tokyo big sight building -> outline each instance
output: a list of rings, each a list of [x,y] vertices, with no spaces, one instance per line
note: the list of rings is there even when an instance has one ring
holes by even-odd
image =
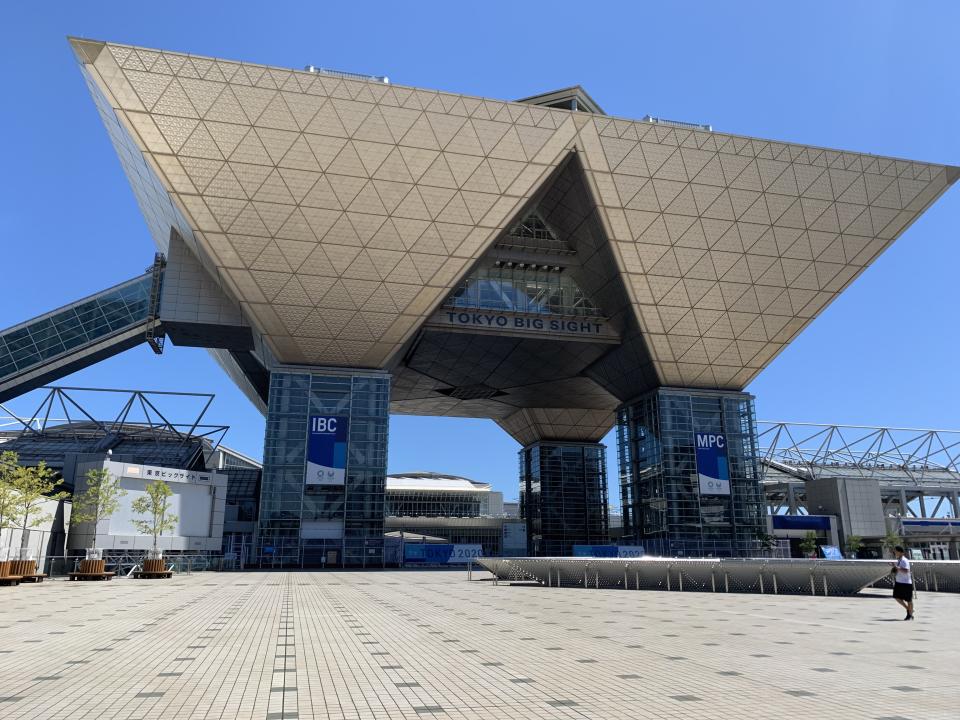
[[[52,334],[28,322],[16,329],[31,345],[0,334],[0,401],[145,340],[159,350],[164,340],[208,349],[267,419],[256,552],[278,565],[371,564],[382,558],[388,417],[390,413],[491,418],[520,443],[520,494],[529,554],[569,555],[573,545],[606,543],[608,482],[602,437],[616,424],[625,543],[690,554],[748,554],[765,531],[753,399],[742,389],[954,181],[960,168],[718,133],[705,126],[646,118],[640,121],[610,117],[579,87],[510,102],[394,85],[382,79],[314,69],[300,71],[71,38],[84,78],[130,181],[159,252],[149,273],[78,303]],[[707,440],[724,445],[720,456],[697,451]]]

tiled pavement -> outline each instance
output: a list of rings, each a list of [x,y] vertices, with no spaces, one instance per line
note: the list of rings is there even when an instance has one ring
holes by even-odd
[[[220,719],[501,718],[794,718],[956,720],[960,713],[960,595],[921,594],[915,623],[901,622],[902,613],[890,598],[823,598],[547,588],[466,581],[465,572],[371,572],[194,574],[167,581],[60,582],[0,589],[0,718]]]

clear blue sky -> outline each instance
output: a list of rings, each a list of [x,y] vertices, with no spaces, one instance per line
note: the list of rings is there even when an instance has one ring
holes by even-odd
[[[960,6],[955,0],[916,3],[875,0],[768,2],[408,2],[402,3],[206,2],[9,3],[4,10],[5,37],[0,49],[4,78],[0,119],[3,159],[0,177],[0,327],[5,327],[135,275],[150,263],[155,249],[65,40],[67,34],[295,68],[310,64],[388,76],[396,83],[508,99],[581,83],[609,114],[639,119],[646,114],[712,124],[718,131],[960,165],[960,62],[956,48]],[[957,269],[960,265],[960,189],[954,188],[917,222],[747,389],[756,394],[759,418],[960,429]],[[259,458],[264,421],[202,350],[169,346],[162,358],[142,346],[65,379],[61,384],[215,392],[210,421],[232,425],[226,443]],[[509,497],[517,495],[517,444],[489,420],[392,418],[389,470],[435,469],[491,482]],[[610,434],[611,488],[616,487],[615,438]]]

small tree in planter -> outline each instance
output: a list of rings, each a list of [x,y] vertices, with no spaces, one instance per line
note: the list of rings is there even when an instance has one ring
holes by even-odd
[[[882,547],[889,553],[892,558],[893,555],[893,549],[898,546],[903,546],[904,541],[896,531],[890,529],[882,540]]]
[[[21,557],[29,546],[29,529],[51,520],[52,515],[42,512],[42,504],[49,500],[59,501],[69,496],[68,492],[55,490],[63,481],[56,478],[55,471],[47,467],[43,460],[35,467],[19,467],[13,472],[12,479],[13,496],[12,514],[22,529],[21,542]]]
[[[771,553],[778,548],[778,539],[776,536],[764,533],[760,533],[755,537],[761,550],[767,553]]]
[[[845,548],[846,552],[855,558],[858,552],[863,546],[863,537],[856,535],[849,535],[846,537]]]
[[[87,486],[83,491],[74,496],[71,522],[92,523],[93,527],[90,543],[90,551],[96,548],[97,525],[100,521],[108,518],[119,509],[119,500],[128,493],[121,487],[119,478],[112,476],[106,468],[94,468],[87,471],[85,475]]]
[[[809,558],[815,554],[818,546],[817,541],[817,534],[813,531],[808,531],[799,543],[799,547],[804,556]]]
[[[150,558],[155,560],[163,556],[157,547],[157,541],[164,531],[175,530],[179,517],[170,513],[170,498],[173,493],[168,484],[161,480],[156,480],[146,485],[145,490],[146,494],[137,498],[131,505],[133,512],[146,516],[146,520],[132,520],[134,525],[141,533],[153,536],[153,546]]]

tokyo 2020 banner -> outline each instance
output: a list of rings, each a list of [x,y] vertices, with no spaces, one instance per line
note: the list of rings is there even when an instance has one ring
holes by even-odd
[[[311,416],[307,444],[307,468],[305,481],[307,485],[344,485],[349,424],[349,418],[333,416]]]
[[[695,433],[696,460],[700,491],[700,495],[730,495],[730,481],[727,448],[724,434],[706,433]]]

